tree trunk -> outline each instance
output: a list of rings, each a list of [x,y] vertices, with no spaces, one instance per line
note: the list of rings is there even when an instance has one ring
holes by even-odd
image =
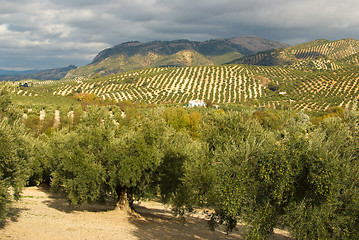
[[[127,198],[129,206],[132,211],[134,211],[133,203],[134,201],[133,194],[133,190],[135,190],[131,187],[132,188],[128,188],[127,193]]]
[[[119,186],[116,188],[117,200],[116,207],[122,210],[124,210],[128,212],[131,212],[133,209],[133,202],[132,189],[130,188]]]

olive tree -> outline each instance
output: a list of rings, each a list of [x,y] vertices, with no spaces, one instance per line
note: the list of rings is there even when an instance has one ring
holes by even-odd
[[[357,138],[355,130],[358,126],[357,118],[349,119],[350,123],[343,122],[341,118],[330,118],[324,120],[321,125],[311,136],[307,156],[308,161],[303,163],[300,174],[297,172],[297,190],[287,210],[287,220],[292,230],[292,234],[299,239],[357,239],[359,236],[359,182]]]
[[[108,114],[106,108],[89,107],[86,115],[82,121],[75,130],[71,131],[65,129],[55,134],[51,140],[51,175],[52,187],[55,189],[62,189],[66,194],[69,200],[73,204],[78,204],[100,200],[108,196],[115,198],[119,206],[132,205],[134,195],[139,196],[143,195],[152,180],[152,176],[161,162],[161,154],[160,147],[162,134],[165,130],[163,122],[159,117],[151,120],[145,117],[138,119],[134,118],[133,123],[117,126]]]
[[[208,157],[213,158],[212,167],[217,173],[216,177],[210,180],[206,179],[207,183],[214,185],[214,191],[211,197],[205,197],[208,206],[214,208],[216,212],[211,217],[210,226],[214,227],[220,224],[224,224],[229,232],[235,228],[239,220],[244,221],[248,227],[247,239],[265,239],[272,233],[275,226],[287,226],[293,235],[299,239],[358,239],[359,208],[358,201],[359,186],[358,177],[358,117],[350,117],[345,123],[341,118],[330,118],[323,121],[319,128],[315,128],[307,118],[303,120],[295,113],[278,131],[271,129],[265,129],[246,115],[233,113],[213,114],[207,121],[202,131],[202,138],[208,143]],[[186,193],[197,199],[206,195],[200,194],[192,195],[188,189]]]
[[[9,204],[12,198],[19,200],[21,189],[25,184],[28,177],[29,157],[29,148],[28,143],[30,142],[24,130],[21,126],[19,120],[17,119],[18,115],[16,110],[12,104],[8,93],[5,89],[1,89],[0,92],[0,220],[3,220],[6,216]]]

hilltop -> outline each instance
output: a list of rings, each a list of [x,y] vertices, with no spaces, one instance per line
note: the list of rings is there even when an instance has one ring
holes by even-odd
[[[82,76],[91,76],[95,74],[107,75],[122,72],[143,68],[152,67],[175,66],[214,65],[219,65],[244,56],[267,50],[287,47],[288,45],[281,43],[267,40],[253,36],[241,37],[223,39],[215,39],[202,42],[198,41],[183,40],[165,41],[154,41],[145,43],[141,43],[137,41],[123,43],[101,51],[93,60],[90,64],[79,68],[70,72],[67,77]]]

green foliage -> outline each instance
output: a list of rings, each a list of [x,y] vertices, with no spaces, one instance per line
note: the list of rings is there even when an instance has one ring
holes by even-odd
[[[190,206],[195,201],[199,201],[192,197],[196,195],[187,194],[187,190],[194,192],[198,191],[200,187],[195,187],[194,185],[188,186],[186,182],[200,185],[207,184],[207,181],[195,181],[195,180],[189,181],[190,178],[198,178],[197,180],[201,180],[201,177],[206,177],[204,173],[200,173],[203,167],[201,165],[207,162],[201,143],[190,138],[186,133],[172,131],[167,135],[166,135],[163,147],[164,153],[161,164],[159,167],[159,186],[161,195],[165,203],[176,202],[175,206],[180,206],[185,205]],[[181,207],[176,208],[176,213],[181,215]],[[202,189],[202,191],[207,191],[208,187]]]
[[[101,164],[102,152],[101,152],[105,145],[106,141],[109,141],[109,130],[101,127],[101,115],[96,113],[92,108],[88,113],[88,121],[80,125],[74,130],[69,132],[65,129],[56,133],[48,141],[51,149],[50,158],[50,163],[52,187],[55,191],[61,189],[67,194],[69,201],[73,204],[77,204],[97,200],[101,197],[102,189],[105,179],[104,174],[105,170]]]
[[[122,113],[122,111],[121,109],[115,113],[115,117],[116,121],[122,124],[122,125],[129,126],[135,121],[141,119],[142,115],[138,108],[128,105]]]
[[[143,123],[146,124],[151,124],[153,128],[146,127],[137,131],[129,129],[111,142],[108,147],[109,148],[108,153],[106,156],[106,162],[104,163],[109,172],[110,177],[109,186],[113,191],[119,188],[132,189],[133,193],[137,194],[138,197],[146,195],[146,189],[150,183],[152,176],[160,164],[162,155],[160,150],[157,145],[162,131],[150,123]],[[159,130],[159,132],[154,132],[155,130]]]
[[[270,82],[268,85],[268,89],[274,92],[278,92],[280,89],[279,85],[273,82]]]
[[[281,125],[279,118],[279,116],[275,113],[271,111],[266,110],[262,111],[263,110],[258,110],[253,113],[253,117],[259,121],[259,122],[264,128],[269,129],[279,129]]]
[[[235,229],[239,221],[248,224],[247,239],[266,239],[272,234],[275,227],[286,227],[296,239],[355,239],[359,237],[359,172],[358,168],[359,114],[337,106],[319,114],[280,110],[256,110],[248,106],[233,108],[226,104],[223,111],[209,108],[191,109],[176,107],[147,108],[142,105],[125,102],[118,106],[106,107],[88,106],[85,113],[80,109],[75,109],[72,118],[58,130],[52,130],[54,116],[50,114],[41,122],[35,112],[23,125],[38,132],[37,138],[32,139],[8,116],[13,106],[4,99],[4,111],[0,128],[0,152],[0,199],[1,203],[0,216],[4,216],[9,198],[8,189],[13,188],[16,196],[29,175],[31,184],[50,183],[53,190],[61,190],[73,205],[111,198],[120,204],[132,204],[134,199],[158,197],[164,202],[171,205],[175,214],[182,216],[199,208],[212,209],[209,222],[212,229],[223,224],[229,232]],[[322,117],[318,124],[312,124],[311,117]]]
[[[183,131],[185,130],[189,132],[189,134],[193,136],[193,137],[197,137],[199,129],[200,121],[202,117],[200,113],[195,111],[190,113],[188,113],[185,109],[181,108],[168,108],[163,111],[162,115],[168,124],[178,131]]]
[[[124,80],[124,83],[128,83],[132,84],[137,82],[138,81],[138,77],[132,76],[128,76],[130,77],[126,77]]]
[[[197,206],[213,206],[216,211],[211,217],[210,224],[212,228],[224,223],[228,231],[232,231],[240,219],[250,225],[247,239],[264,239],[273,233],[273,228],[283,225],[290,227],[292,234],[299,239],[352,239],[357,237],[358,221],[358,203],[355,199],[358,193],[357,146],[353,143],[358,137],[357,123],[352,117],[349,126],[339,118],[329,118],[316,130],[310,122],[308,116],[298,113],[287,119],[287,123],[282,124],[281,134],[264,129],[254,121],[250,121],[249,116],[233,113],[219,114],[213,111],[212,115],[205,116],[202,138],[208,143],[208,156],[212,161],[205,173],[208,178],[203,178],[201,174],[197,172],[194,178],[193,173],[195,164],[188,162],[192,167],[187,170],[189,174],[183,173],[182,182],[179,189],[180,194],[191,201],[174,201],[175,209],[190,210]],[[196,186],[209,186],[208,191],[210,195],[200,191]],[[351,129],[357,129],[353,133]]]
[[[98,73],[94,75],[93,74],[92,79],[98,79],[102,77],[101,74]]]
[[[52,149],[50,147],[49,140],[49,136],[45,135],[42,135],[38,138],[31,138],[31,142],[28,143],[30,150],[31,165],[29,169],[30,172],[29,177],[29,185],[31,186],[38,185],[42,183],[50,184],[50,165],[51,153]]]
[[[63,189],[67,195],[69,201],[73,204],[77,204],[96,200],[100,198],[102,184],[104,180],[101,175],[105,171],[98,162],[98,156],[95,151],[101,147],[101,142],[97,142],[100,138],[93,139],[95,135],[102,134],[94,129],[89,133],[82,135],[79,133],[85,134],[84,129],[79,128],[78,132],[71,132],[61,137],[60,133],[56,134],[52,141],[50,146],[53,151],[51,155],[52,175],[52,187],[54,190]],[[94,144],[94,140],[96,141],[96,145]]]
[[[147,119],[138,120],[134,119],[130,125],[122,125],[120,129],[117,129],[105,108],[90,107],[79,125],[72,132],[65,129],[56,133],[50,138],[51,158],[51,176],[52,186],[54,190],[63,190],[72,204],[78,204],[100,200],[109,195],[118,200],[122,194],[131,191],[131,194],[144,195],[144,191],[143,187],[147,187],[146,183],[150,182],[151,175],[157,168],[160,163],[161,156],[161,152],[158,145],[164,129],[160,118],[155,121],[150,121]]]
[[[21,189],[25,184],[29,174],[28,169],[30,165],[30,150],[28,145],[30,141],[23,128],[19,125],[19,121],[16,119],[17,115],[17,111],[12,104],[10,99],[9,99],[7,90],[1,89],[0,92],[0,164],[0,221],[5,219],[9,205],[12,199],[19,200]]]
[[[293,234],[299,239],[311,239],[315,238],[322,239],[354,239],[358,237],[358,203],[355,199],[358,194],[358,178],[356,146],[351,132],[346,124],[339,118],[329,118],[324,121],[321,127],[313,136],[309,154],[310,160],[307,164],[308,193],[305,198],[299,199],[290,208],[291,225],[293,229]]]
[[[19,118],[20,114],[18,109],[14,107],[14,106],[11,100],[10,89],[5,87],[0,86],[0,120],[5,119],[11,121],[9,122],[13,122],[15,121]]]
[[[9,109],[11,105],[11,103],[10,94],[9,94],[7,89],[5,88],[1,88],[0,91],[0,114],[2,115],[6,113],[9,113]]]
[[[3,220],[6,216],[6,212],[9,203],[12,198],[11,195],[13,196],[16,200],[19,198],[21,189],[24,186],[28,176],[28,168],[29,164],[28,157],[27,139],[21,135],[25,133],[17,126],[1,120],[0,125],[0,146],[1,144],[0,153],[0,190],[1,194],[0,201],[0,220]],[[9,192],[10,188],[13,193],[11,194]]]
[[[38,135],[41,127],[40,125],[40,121],[39,116],[34,115],[30,115],[24,122],[24,126],[37,135]]]
[[[282,176],[270,176],[277,171],[270,168],[277,167],[274,163],[269,162],[263,157],[268,155],[275,146],[274,135],[266,132],[255,122],[244,118],[237,114],[229,114],[221,117],[214,124],[206,135],[211,137],[206,139],[210,144],[210,148],[216,164],[217,175],[222,177],[217,179],[216,189],[216,197],[213,203],[216,207],[216,212],[211,219],[211,226],[214,227],[217,223],[225,224],[228,231],[232,231],[236,224],[239,216],[253,226],[258,227],[258,231],[262,231],[269,235],[271,227],[264,224],[264,221],[275,221],[275,214],[268,215],[264,220],[265,212],[274,210],[267,206],[271,195],[266,195],[272,190],[275,185],[274,181]],[[219,141],[213,141],[213,139],[218,139],[219,136]],[[281,189],[282,185],[277,187]],[[268,183],[261,182],[264,180]]]

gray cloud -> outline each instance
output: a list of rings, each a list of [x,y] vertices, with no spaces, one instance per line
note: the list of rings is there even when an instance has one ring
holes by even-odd
[[[255,35],[272,40],[294,43],[313,40],[319,38],[326,38],[332,40],[350,37],[359,39],[357,30],[359,26],[359,2],[352,0],[270,0],[221,0],[106,0],[102,1],[94,0],[43,0],[0,0],[0,68],[48,68],[65,66],[70,64],[83,65],[89,63],[100,50],[125,41],[138,40],[144,42],[154,40],[170,40],[186,38],[192,40],[205,40],[218,38],[251,35]]]

